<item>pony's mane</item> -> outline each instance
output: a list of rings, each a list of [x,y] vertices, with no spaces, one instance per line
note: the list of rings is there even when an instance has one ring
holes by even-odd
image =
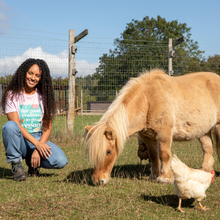
[[[119,155],[123,149],[125,141],[128,137],[128,128],[129,122],[126,105],[125,101],[131,92],[138,89],[147,80],[143,79],[148,75],[155,74],[164,74],[163,70],[155,69],[149,72],[147,71],[142,72],[139,77],[135,78],[131,78],[126,84],[120,91],[113,102],[109,107],[106,113],[102,117],[99,122],[96,123],[88,133],[86,137],[86,150],[89,160],[96,166],[100,165],[103,161],[105,157],[106,153],[106,138],[104,134],[105,130],[111,130],[114,134],[116,138],[116,150]]]

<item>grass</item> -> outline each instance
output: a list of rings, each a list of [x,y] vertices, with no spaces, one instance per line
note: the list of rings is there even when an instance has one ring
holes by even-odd
[[[202,204],[210,208],[210,210],[205,212],[198,209],[198,206],[194,199],[187,200],[183,200],[182,207],[187,212],[181,213],[176,210],[178,203],[178,197],[174,194],[174,185],[163,185],[147,181],[150,173],[148,161],[144,161],[142,166],[143,170],[139,172],[138,167],[139,160],[137,156],[137,139],[135,135],[130,138],[127,142],[124,150],[113,168],[111,181],[105,187],[96,187],[92,185],[91,178],[93,167],[87,160],[85,153],[85,147],[77,135],[71,136],[65,134],[64,123],[65,119],[59,118],[54,121],[54,130],[51,136],[50,140],[62,148],[66,155],[69,162],[67,166],[59,170],[54,170],[40,169],[40,177],[29,177],[27,181],[19,182],[12,181],[11,165],[6,163],[5,152],[1,138],[0,141],[0,213],[0,219],[219,219],[220,213],[220,208],[219,201],[220,193],[219,186],[220,182],[219,173],[219,163],[214,152],[216,177],[214,183],[210,186],[206,192],[207,198],[202,200]],[[203,156],[201,147],[198,141],[177,143],[173,143],[172,150],[183,162],[192,167],[197,168],[201,166]],[[79,122],[77,126],[81,129],[87,124],[91,124],[100,118],[90,116],[87,118],[81,117],[74,119]],[[5,117],[0,117],[0,128],[6,121]],[[22,165],[27,169],[25,163]],[[77,133],[83,133],[81,130]]]
[[[100,120],[101,116],[97,115],[98,116],[75,116],[74,121],[74,136],[83,136],[84,132],[84,127],[88,125],[92,125],[96,122]],[[60,131],[64,131],[65,134],[66,126],[66,116],[56,116],[53,125],[53,132],[54,134],[57,133],[59,137],[60,135]]]

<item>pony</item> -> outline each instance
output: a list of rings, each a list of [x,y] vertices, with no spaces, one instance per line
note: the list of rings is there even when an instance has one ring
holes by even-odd
[[[102,185],[107,184],[110,179],[111,172],[114,165],[124,147],[124,143],[129,136],[137,132],[143,142],[147,145],[151,162],[151,172],[149,179],[161,183],[173,183],[174,179],[170,166],[171,156],[171,147],[172,141],[190,141],[195,139],[199,139],[203,152],[203,160],[201,169],[211,173],[214,164],[213,151],[213,145],[211,131],[215,130],[214,137],[216,137],[218,159],[220,156],[220,140],[220,76],[214,73],[208,72],[196,72],[174,77],[168,76],[162,69],[154,69],[150,71],[145,71],[135,78],[131,78],[122,88],[117,96],[101,119],[93,126],[86,126],[86,152],[89,159],[94,165],[94,170],[92,176],[92,180],[95,185]]]

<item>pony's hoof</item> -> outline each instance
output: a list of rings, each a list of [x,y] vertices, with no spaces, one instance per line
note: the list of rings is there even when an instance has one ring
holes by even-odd
[[[171,178],[159,176],[156,180],[157,183],[166,184],[173,184],[174,181],[173,178]]]
[[[149,181],[153,181],[153,182],[157,179],[154,175],[150,174],[149,177]]]

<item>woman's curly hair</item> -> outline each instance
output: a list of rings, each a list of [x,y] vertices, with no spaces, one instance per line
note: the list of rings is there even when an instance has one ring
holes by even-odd
[[[48,130],[51,120],[52,122],[52,117],[55,113],[55,100],[51,77],[49,68],[47,64],[44,60],[38,59],[29,58],[20,65],[13,75],[13,76],[9,84],[4,92],[2,99],[2,106],[4,111],[5,109],[6,99],[8,98],[12,99],[23,92],[25,85],[26,74],[31,67],[36,64],[42,72],[40,81],[39,82],[36,87],[39,92],[41,93],[43,100],[44,105],[44,109],[43,126],[44,130]],[[9,91],[10,91],[10,97],[7,96]]]

